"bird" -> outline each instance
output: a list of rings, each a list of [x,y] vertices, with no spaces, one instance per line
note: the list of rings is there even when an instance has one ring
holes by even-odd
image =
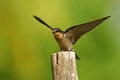
[[[100,24],[101,23],[110,17],[110,16],[105,17],[95,20],[85,23],[73,26],[67,29],[65,30],[67,31],[63,31],[59,28],[54,28],[49,25],[39,17],[37,16],[35,16],[33,15],[34,18],[41,23],[46,26],[51,30],[53,35],[54,35],[54,37],[58,44],[60,49],[60,51],[74,51],[73,46],[79,39],[79,38],[85,34],[86,33],[90,31]],[[75,56],[76,54],[76,59],[80,60],[80,58],[76,53]]]

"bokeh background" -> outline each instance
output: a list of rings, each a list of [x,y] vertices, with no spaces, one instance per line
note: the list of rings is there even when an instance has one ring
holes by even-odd
[[[76,51],[76,53],[80,56],[81,60],[77,62],[77,66],[79,78],[79,80],[120,80],[120,23],[119,25],[120,21],[119,22],[120,16],[120,0],[0,0],[0,80],[52,80],[52,76],[51,65],[50,57],[51,53],[58,52],[59,50],[58,46],[53,37],[50,30],[48,28],[41,24],[36,21],[32,16],[32,15],[36,15],[40,17],[44,20],[50,25],[54,27],[58,27],[64,30],[71,26],[104,17],[109,15],[113,16],[107,20],[95,29],[88,33],[82,37],[81,38],[74,47]]]

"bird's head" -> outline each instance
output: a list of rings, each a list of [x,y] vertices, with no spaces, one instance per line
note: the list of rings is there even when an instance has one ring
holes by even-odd
[[[60,29],[58,28],[53,28],[52,32],[54,36],[55,35],[59,35],[64,32]]]

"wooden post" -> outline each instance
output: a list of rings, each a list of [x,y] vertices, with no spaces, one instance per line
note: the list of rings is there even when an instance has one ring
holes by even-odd
[[[53,80],[78,80],[77,70],[76,67],[76,63],[75,52],[71,51],[60,51],[62,52],[54,53],[52,54],[51,57],[52,66]]]

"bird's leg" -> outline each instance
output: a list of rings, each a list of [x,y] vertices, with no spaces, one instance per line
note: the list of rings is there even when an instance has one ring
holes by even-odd
[[[74,51],[74,49],[70,49],[69,47],[68,51]]]

